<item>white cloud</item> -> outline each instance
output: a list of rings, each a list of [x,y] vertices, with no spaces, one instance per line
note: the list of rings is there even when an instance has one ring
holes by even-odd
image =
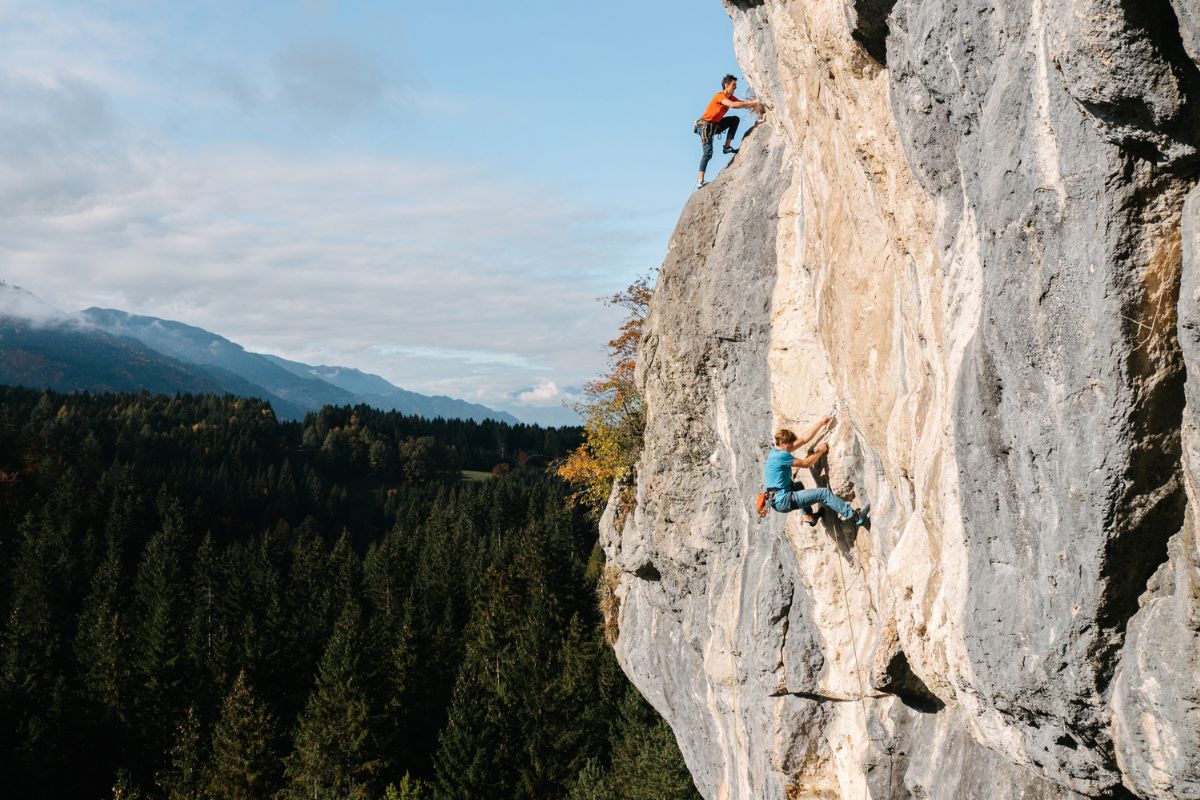
[[[533,388],[517,393],[514,399],[517,405],[535,408],[566,407],[571,405],[580,399],[578,392],[570,388],[560,389],[554,381],[544,381]]]
[[[101,305],[198,324],[249,347],[307,361],[342,364],[378,373],[406,388],[501,405],[538,373],[578,384],[604,364],[600,345],[615,327],[615,318],[594,299],[610,292],[608,232],[592,227],[593,214],[548,189],[504,181],[471,166],[360,156],[311,156],[302,160],[261,149],[207,153],[174,152],[161,146],[106,140],[104,168],[80,169],[77,181],[65,183],[55,158],[19,159],[13,151],[0,150],[0,170],[23,176],[22,192],[0,192],[0,275],[67,309]]]
[[[0,282],[0,318],[15,318],[31,322],[37,325],[55,325],[66,324],[71,320],[70,316],[19,287]]]
[[[0,69],[0,210],[8,214],[54,213],[77,206],[85,198],[102,191],[128,185],[132,169],[116,141],[115,126],[106,94],[97,86],[85,80],[67,75],[39,78],[22,77]]]
[[[207,328],[248,347],[312,363],[339,364],[374,372],[410,390],[454,396],[510,410],[527,419],[572,421],[557,387],[578,385],[604,367],[603,344],[616,328],[619,314],[595,301],[622,285],[613,267],[642,240],[630,232],[633,221],[615,220],[553,188],[503,178],[486,168],[413,155],[354,154],[275,149],[261,145],[182,146],[147,125],[144,109],[236,106],[247,112],[269,107],[335,119],[382,105],[403,88],[381,71],[376,60],[332,41],[287,47],[261,74],[202,64],[193,95],[166,99],[170,87],[131,67],[128,60],[144,56],[153,35],[93,17],[87,5],[47,10],[33,4],[6,8],[5,48],[0,51],[0,279],[21,284],[52,304],[72,310],[97,305],[179,320]]]
[[[528,358],[516,353],[485,350],[466,350],[442,347],[416,346],[377,345],[370,348],[384,356],[404,356],[434,360],[451,360],[473,365],[501,365],[531,370],[546,370],[548,367],[535,363]]]

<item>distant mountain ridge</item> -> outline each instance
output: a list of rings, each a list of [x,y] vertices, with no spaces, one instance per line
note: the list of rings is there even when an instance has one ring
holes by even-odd
[[[70,391],[128,391],[225,393],[267,400],[281,419],[299,419],[322,406],[362,404],[412,415],[520,423],[513,415],[450,397],[423,395],[397,387],[379,376],[342,366],[314,366],[252,351],[222,336],[186,323],[94,307],[74,315],[61,312],[25,290],[0,281],[0,383]]]
[[[69,325],[49,326],[12,317],[0,317],[0,383],[63,391],[124,392],[145,390],[155,393],[225,393],[220,382],[205,372],[168,357],[133,339],[119,337],[100,331],[88,331]]]
[[[315,410],[324,405],[344,405],[359,402],[353,394],[319,379],[300,376],[273,363],[267,356],[247,351],[241,346],[221,336],[195,326],[154,317],[129,314],[123,311],[92,307],[80,313],[81,318],[97,328],[115,335],[131,337],[164,354],[185,362],[222,369],[266,390],[271,395],[308,410]]]
[[[377,375],[346,367],[322,365],[313,366],[270,355],[263,356],[286,369],[304,377],[310,376],[333,385],[351,393],[373,407],[428,417],[464,418],[481,419],[488,418],[516,423],[516,418],[504,412],[497,412],[485,406],[442,395],[428,396],[399,388]],[[464,410],[473,416],[467,417],[462,414]]]

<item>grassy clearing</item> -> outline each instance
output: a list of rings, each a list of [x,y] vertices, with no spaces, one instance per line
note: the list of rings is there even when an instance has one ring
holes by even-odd
[[[483,481],[492,479],[494,477],[492,473],[488,472],[471,470],[462,470],[462,476],[464,480],[477,481]]]

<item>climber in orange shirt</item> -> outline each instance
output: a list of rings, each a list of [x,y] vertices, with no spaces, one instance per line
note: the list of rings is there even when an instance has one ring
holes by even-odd
[[[761,115],[765,109],[758,100],[741,101],[735,95],[738,80],[732,75],[725,75],[722,81],[722,90],[714,95],[701,118],[696,122],[695,130],[701,137],[703,152],[696,189],[700,188],[706,184],[705,177],[706,168],[713,154],[713,139],[724,132],[728,134],[722,152],[726,154],[733,154],[738,151],[731,146],[740,120],[737,116],[725,117],[729,109],[751,108]]]

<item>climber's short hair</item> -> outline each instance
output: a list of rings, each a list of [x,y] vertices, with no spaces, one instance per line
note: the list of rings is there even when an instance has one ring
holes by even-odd
[[[792,444],[797,440],[797,436],[790,429],[782,428],[775,433],[774,440],[776,445],[781,447]]]
[[[736,82],[737,78],[731,74],[726,74],[723,78],[721,82],[722,89],[724,88],[732,82]]]

